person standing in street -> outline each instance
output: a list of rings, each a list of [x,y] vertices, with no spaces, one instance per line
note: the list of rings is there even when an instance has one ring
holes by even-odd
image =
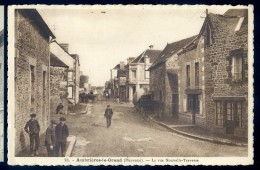
[[[64,157],[65,155],[66,148],[67,142],[67,138],[69,135],[69,131],[68,127],[65,123],[66,119],[63,117],[60,118],[60,123],[56,126],[55,131],[56,142],[55,146],[56,150],[55,152],[55,156],[59,157],[60,155],[60,149],[61,151],[61,156]]]
[[[40,126],[38,122],[35,118],[36,118],[36,114],[34,113],[33,112],[30,116],[31,118],[26,124],[24,128],[25,131],[29,134],[30,142],[30,152],[31,156],[32,156],[36,155],[37,157],[39,155],[38,150],[40,142],[39,138]]]
[[[111,121],[113,113],[113,111],[111,107],[109,106],[111,105],[107,105],[107,107],[105,111],[104,117],[106,118],[107,126],[108,129],[111,125]]]
[[[56,110],[56,114],[64,114],[62,112],[64,107],[62,103],[61,103],[57,106]]]
[[[52,157],[56,154],[54,154],[55,150],[55,128],[57,124],[54,120],[52,120],[50,126],[46,129],[45,138],[45,146],[47,150],[48,156],[48,157]]]

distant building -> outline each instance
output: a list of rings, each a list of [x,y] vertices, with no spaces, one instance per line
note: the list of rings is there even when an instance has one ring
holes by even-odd
[[[117,75],[117,71],[119,68],[119,64],[117,65],[112,69],[110,69],[110,80],[111,92],[111,96],[109,97],[116,98],[118,95],[118,90]]]
[[[132,59],[133,58],[128,59],[130,60],[127,66],[127,96],[129,101],[133,101],[134,94],[137,98],[138,98],[145,93],[148,93],[150,88],[149,84],[150,78],[150,74],[148,70],[148,69],[159,55],[161,51],[152,49],[148,49],[143,52],[137,57]]]
[[[25,146],[29,144],[29,136],[24,131],[25,124],[30,118],[31,113],[36,113],[41,129],[40,134],[43,134],[50,122],[50,107],[49,103],[50,99],[49,77],[50,71],[49,65],[50,61],[50,48],[49,43],[51,39],[55,38],[54,34],[53,34],[36,9],[15,9],[15,56],[14,54],[15,61],[14,65],[15,93],[14,99],[15,99],[14,127],[16,136],[15,137],[15,150],[16,154],[25,148]]]
[[[125,65],[123,61],[121,61],[119,65],[119,69],[117,71],[117,75],[118,91],[118,96],[121,101],[126,101],[126,70]]]

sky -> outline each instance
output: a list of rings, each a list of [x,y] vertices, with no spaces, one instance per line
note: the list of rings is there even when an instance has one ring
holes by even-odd
[[[198,8],[167,6],[163,7],[140,6],[135,8],[125,7],[117,7],[105,6],[93,7],[89,6],[80,9],[63,6],[62,8],[45,8],[37,9],[43,18],[55,35],[56,39],[59,43],[69,43],[69,53],[74,54],[79,54],[80,58],[80,69],[84,74],[89,76],[89,80],[92,86],[104,86],[104,83],[110,79],[110,70],[121,61],[126,62],[127,57],[136,57],[152,45],[156,49],[163,50],[167,43],[171,43],[198,34],[205,18],[205,14],[206,6]],[[209,8],[209,13],[214,13],[223,14],[228,8],[218,8]]]

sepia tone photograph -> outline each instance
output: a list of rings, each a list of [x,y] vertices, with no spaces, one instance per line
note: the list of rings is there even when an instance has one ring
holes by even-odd
[[[12,165],[198,165],[245,165],[253,163],[253,21],[253,6],[205,6],[201,5],[189,6],[170,5],[166,6],[139,5],[75,6],[32,6],[10,6],[8,10],[8,39],[9,43],[8,56],[8,163]]]

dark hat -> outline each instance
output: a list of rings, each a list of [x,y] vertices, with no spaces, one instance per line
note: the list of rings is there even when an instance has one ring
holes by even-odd
[[[30,116],[31,118],[35,118],[36,116],[36,114],[35,113],[31,113]]]
[[[51,124],[56,124],[58,123],[54,120],[51,120]]]
[[[110,105],[107,105],[107,107],[110,107]]]
[[[66,121],[66,118],[62,117],[60,117],[60,121]]]

